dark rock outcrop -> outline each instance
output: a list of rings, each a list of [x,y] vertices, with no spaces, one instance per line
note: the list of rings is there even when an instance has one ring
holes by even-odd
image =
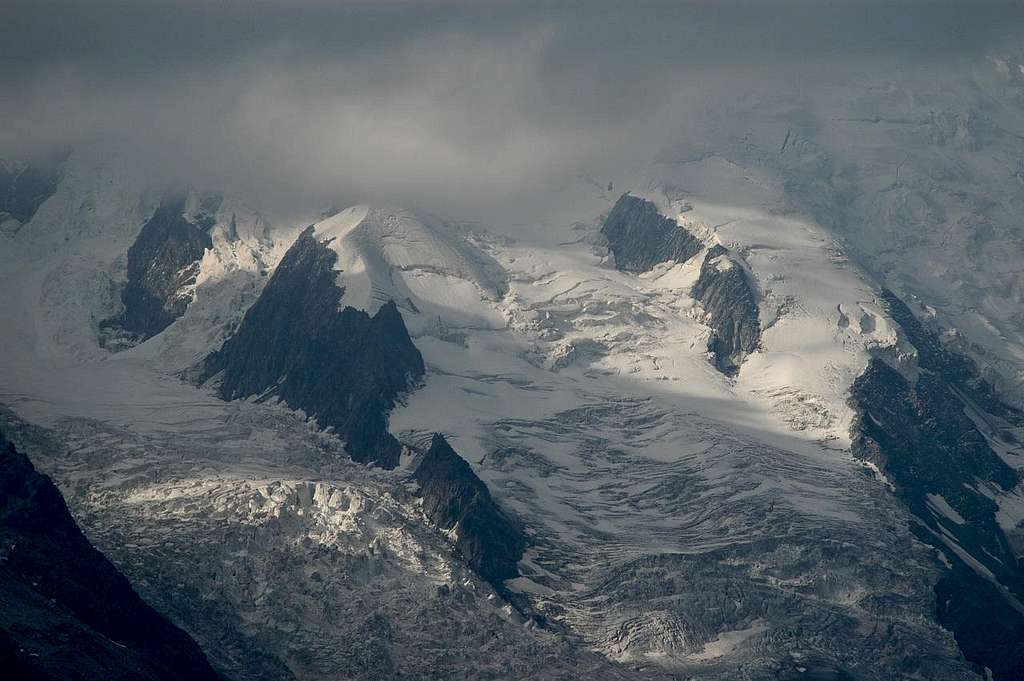
[[[61,165],[67,154],[62,154],[56,157],[40,162],[7,166],[0,164],[0,222],[3,222],[3,214],[8,215],[22,225],[30,221],[42,204],[55,193],[62,176]]]
[[[707,252],[697,281],[690,294],[701,303],[707,315],[707,323],[713,330],[707,347],[714,355],[716,368],[728,375],[735,375],[746,356],[758,347],[760,340],[760,325],[755,290],[740,259],[720,245],[716,245]]]
[[[321,426],[332,427],[345,440],[347,451],[354,460],[392,468],[398,464],[402,446],[387,430],[387,418],[398,397],[423,376],[425,370],[421,355],[412,342],[396,305],[389,301],[373,316],[351,307],[337,309],[344,292],[336,283],[336,253],[316,238],[312,227],[305,230],[288,250],[256,302],[245,315],[237,331],[203,362],[200,381],[220,376],[219,395],[228,400],[257,396],[261,399],[275,397],[317,419]]]
[[[1016,472],[1001,459],[965,412],[965,406],[954,389],[941,374],[923,371],[914,384],[878,358],[873,358],[866,369],[853,384],[852,394],[860,413],[855,425],[855,447],[892,476],[896,485],[906,484],[908,494],[926,491],[943,495],[961,514],[975,519],[990,516],[994,505],[988,498],[964,488],[964,483],[978,479],[993,483],[1005,490],[1013,489],[1018,480]],[[971,512],[971,499],[988,511]]]
[[[654,266],[665,261],[684,262],[702,250],[702,243],[674,221],[660,214],[654,203],[625,193],[618,199],[602,225],[601,232],[606,239],[610,250],[614,256],[616,269],[627,272],[638,273],[648,271]]]
[[[978,666],[979,676],[985,678],[982,667],[992,669],[994,681],[1011,681],[1024,679],[1024,615],[1011,604],[996,585],[976,573],[959,558],[950,557],[954,567],[934,587],[938,619],[943,627],[953,632],[958,645],[967,660]]]
[[[159,333],[184,314],[192,298],[192,287],[195,283],[204,252],[213,247],[209,231],[215,222],[210,211],[200,212],[191,220],[185,214],[187,197],[180,195],[164,197],[152,217],[146,222],[133,245],[128,250],[127,283],[121,295],[124,310],[118,317],[102,322],[101,329],[123,335],[125,344],[141,342]]]
[[[424,513],[438,527],[454,534],[456,548],[472,569],[502,593],[502,581],[518,576],[517,564],[526,548],[526,541],[520,529],[497,505],[486,486],[475,474],[469,464],[453,450],[443,436],[435,434],[429,447],[415,470],[414,477],[420,485]]]
[[[946,381],[953,385],[982,409],[1017,426],[1024,426],[1024,413],[1000,400],[993,386],[985,380],[973,359],[960,353],[947,349],[942,343],[938,333],[924,325],[913,313],[909,307],[890,290],[884,288],[881,292],[881,299],[889,315],[899,323],[910,343],[917,349],[919,366],[930,372],[941,374]]]
[[[873,358],[851,389],[851,406],[857,411],[853,426],[853,453],[878,465],[895,487],[897,494],[920,522],[912,528],[918,538],[941,551],[950,567],[935,587],[938,620],[954,634],[967,660],[991,669],[997,681],[1024,678],[1024,616],[1018,603],[1024,599],[1024,569],[996,518],[997,506],[989,494],[1013,489],[1019,483],[1019,474],[998,455],[989,438],[998,437],[997,429],[983,433],[976,418],[1003,419],[1019,424],[1020,412],[998,401],[992,388],[981,379],[972,361],[942,347],[938,334],[924,326],[900,300],[887,290],[882,296],[887,307],[918,351],[919,376],[913,382],[878,358]]]
[[[198,681],[219,679],[200,650],[189,636],[141,600],[121,573],[87,541],[71,517],[57,488],[0,434],[0,668],[3,678],[40,680],[108,680],[141,681],[194,679]]]

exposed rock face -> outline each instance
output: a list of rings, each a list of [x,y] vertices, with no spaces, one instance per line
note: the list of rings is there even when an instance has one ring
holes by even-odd
[[[431,521],[443,530],[454,532],[455,547],[472,568],[499,591],[503,591],[501,581],[519,576],[517,565],[526,547],[526,541],[517,525],[497,506],[485,484],[476,476],[469,464],[458,455],[441,435],[435,433],[430,446],[413,475],[420,485],[424,512]]]
[[[156,211],[143,227],[134,243],[128,250],[127,282],[121,296],[124,309],[120,316],[102,323],[100,327],[125,335],[128,344],[143,341],[159,333],[184,314],[193,297],[193,289],[204,252],[212,247],[212,240],[208,232],[215,222],[209,212],[201,212],[191,218],[185,216],[187,196],[164,196]]]
[[[882,301],[891,317],[899,323],[911,344],[917,349],[919,366],[931,372],[940,373],[947,382],[954,385],[982,409],[1015,425],[1024,426],[1024,413],[1000,400],[992,385],[984,380],[974,360],[962,354],[946,349],[937,333],[922,324],[907,305],[888,289],[883,289],[881,293]]]
[[[258,396],[262,399],[275,397],[317,419],[321,426],[336,428],[353,460],[392,468],[397,465],[402,447],[387,429],[387,418],[399,395],[409,389],[425,372],[422,357],[411,340],[398,309],[392,301],[382,306],[374,316],[351,307],[337,308],[344,291],[336,285],[335,253],[317,239],[312,228],[306,229],[286,253],[255,304],[246,313],[236,333],[204,361],[201,382],[220,374],[219,395],[227,400]]]
[[[660,214],[653,203],[626,193],[620,197],[605,220],[601,232],[607,240],[618,270],[634,273],[644,272],[664,261],[684,262],[698,253],[702,248],[701,242],[672,220]]]
[[[716,368],[728,375],[735,375],[746,356],[757,348],[760,341],[760,325],[755,291],[740,260],[720,244],[707,251],[698,280],[691,291],[692,296],[701,302],[707,315],[707,322],[713,331],[708,344],[709,350],[714,353]]]
[[[5,215],[17,222],[16,228],[30,221],[40,206],[55,193],[62,176],[60,158],[50,162],[22,164],[7,166],[0,163],[0,224],[6,222]]]
[[[967,660],[990,668],[998,681],[1024,678],[1024,617],[1018,603],[1024,595],[1024,571],[995,515],[998,509],[991,496],[1014,489],[1019,475],[992,448],[1002,435],[998,427],[983,432],[967,412],[975,408],[983,423],[990,420],[1021,424],[1020,413],[997,400],[992,388],[979,377],[972,361],[944,349],[935,333],[923,326],[906,306],[889,291],[883,293],[887,306],[918,350],[920,374],[914,383],[876,357],[852,387],[852,405],[858,413],[853,426],[853,450],[856,455],[877,464],[896,488],[897,494],[922,523],[913,529],[920,539],[939,550],[951,566],[935,587],[939,621],[954,634]]]
[[[936,584],[935,591],[938,618],[942,626],[954,633],[957,643],[967,660],[979,666],[991,668],[995,681],[1009,681],[1024,678],[1024,616],[1007,599],[996,585],[976,573],[962,561],[951,557],[953,569]],[[978,672],[984,677],[983,669]]]
[[[0,668],[6,678],[47,680],[68,679],[94,680],[219,679],[196,644],[183,632],[142,601],[119,571],[87,541],[70,515],[56,486],[0,435]]]

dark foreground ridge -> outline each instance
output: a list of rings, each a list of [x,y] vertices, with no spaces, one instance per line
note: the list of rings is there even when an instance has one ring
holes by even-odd
[[[336,283],[336,253],[316,238],[312,227],[306,229],[289,249],[254,305],[247,311],[237,331],[219,349],[206,358],[200,376],[201,382],[220,375],[219,395],[227,400],[259,396],[260,400],[274,397],[316,419],[322,427],[333,427],[343,440],[352,459],[393,469],[398,463],[402,447],[388,431],[388,415],[400,394],[410,389],[425,373],[422,357],[410,338],[401,315],[393,301],[382,306],[374,316],[350,307],[337,309],[344,292]]]
[[[702,243],[672,220],[660,214],[654,203],[625,193],[619,198],[604,221],[601,232],[607,240],[610,250],[614,256],[616,269],[632,273],[646,272],[656,265],[665,261],[684,262],[702,250]]]
[[[697,281],[690,294],[701,303],[707,315],[707,322],[713,331],[708,342],[708,349],[713,353],[716,367],[727,375],[735,375],[747,355],[757,349],[760,341],[760,325],[755,290],[740,259],[723,246],[717,244],[707,252]]]
[[[456,549],[473,570],[500,592],[504,592],[502,581],[519,576],[517,565],[526,547],[526,541],[520,529],[497,505],[485,484],[476,476],[469,464],[453,450],[443,436],[435,433],[430,446],[415,470],[414,477],[420,485],[424,513],[439,529],[454,532]]]
[[[70,515],[58,489],[0,434],[0,676],[6,679],[126,681],[181,680],[212,681],[219,678],[191,638],[141,600],[121,573],[87,541]]]
[[[214,223],[215,206],[207,205],[208,212],[200,212],[194,222],[185,216],[187,196],[182,195],[166,195],[152,217],[145,223],[127,255],[127,283],[121,294],[123,310],[119,316],[101,323],[101,328],[109,335],[105,343],[109,348],[135,344],[158,334],[183,315],[192,299],[192,287],[195,283],[204,252],[213,247],[209,231]]]
[[[853,385],[851,403],[857,413],[853,428],[853,451],[857,456],[877,464],[896,488],[896,492],[920,522],[912,528],[918,538],[940,551],[949,567],[935,587],[938,620],[953,633],[967,660],[990,669],[997,681],[1014,681],[1024,678],[1024,616],[1018,603],[1024,599],[1024,570],[996,517],[997,506],[989,495],[1014,489],[1018,482],[1017,472],[1003,461],[993,447],[1011,443],[1013,428],[1024,425],[1024,415],[999,401],[970,359],[944,348],[935,332],[923,326],[906,305],[887,290],[882,299],[918,351],[919,375],[913,382],[876,357]],[[954,513],[943,510],[946,503]]]

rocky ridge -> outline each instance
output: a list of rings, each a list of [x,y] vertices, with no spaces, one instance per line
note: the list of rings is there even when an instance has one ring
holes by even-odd
[[[723,246],[717,245],[708,250],[702,265],[699,277],[690,294],[701,303],[706,314],[706,321],[713,331],[708,343],[708,350],[713,353],[715,366],[722,372],[730,376],[736,374],[746,355],[757,349],[760,339],[760,328],[756,293],[742,260]]]
[[[158,334],[183,315],[192,300],[202,257],[214,245],[209,232],[215,221],[213,215],[219,202],[218,198],[207,198],[200,203],[198,211],[187,214],[189,196],[182,194],[169,194],[164,196],[153,215],[143,226],[127,254],[127,281],[121,293],[122,312],[118,315],[101,323],[101,329],[107,333],[104,339],[107,346],[115,349],[141,342]]]
[[[199,647],[189,636],[144,602],[117,568],[89,543],[69,513],[61,495],[49,478],[37,472],[30,461],[0,434],[0,665],[6,677],[45,680],[91,680],[112,679],[127,681],[190,679],[213,681],[221,678],[210,666]]]
[[[616,202],[602,224],[601,231],[615,260],[615,266],[618,270],[636,274],[650,270],[654,266],[665,261],[684,262],[704,249],[702,243],[674,221],[661,214],[653,202],[625,193]]]
[[[1016,442],[1015,432],[1024,424],[1024,414],[1001,402],[970,359],[943,347],[937,334],[919,321],[907,305],[886,289],[881,298],[916,350],[916,365],[902,368],[909,376],[875,356],[851,389],[851,403],[857,413],[853,427],[852,452],[878,466],[920,524],[912,527],[916,535],[939,552],[947,569],[935,586],[938,620],[954,633],[966,659],[990,669],[997,681],[1009,681],[1024,675],[1024,611],[1019,603],[1024,594],[1024,571],[1013,545],[997,519],[999,507],[994,498],[1011,492],[1019,484],[1019,473],[999,455]]]
[[[493,499],[487,487],[475,474],[469,464],[454,451],[442,435],[434,434],[429,447],[418,464],[413,477],[419,483],[424,513],[439,528],[452,534],[456,550],[481,577],[501,591],[503,581],[519,576],[517,565],[527,545],[522,532]]]
[[[338,309],[344,290],[336,286],[335,253],[308,227],[287,251],[255,303],[249,308],[235,333],[203,361],[199,381],[218,377],[217,393],[226,400],[256,397],[261,400],[275,398],[315,419],[323,428],[332,428],[345,442],[352,459],[393,469],[398,463],[402,445],[387,431],[387,415],[401,394],[413,386],[424,374],[423,360],[412,341],[394,301],[382,305],[373,316],[349,306]]]

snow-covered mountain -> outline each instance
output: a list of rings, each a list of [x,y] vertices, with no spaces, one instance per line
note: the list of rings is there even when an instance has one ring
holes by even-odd
[[[437,219],[416,215],[406,210],[356,206],[316,223],[313,232],[336,253],[337,285],[345,291],[340,304],[373,313],[388,301],[395,301],[414,336],[426,333],[439,320],[461,327],[472,326],[503,327],[503,321],[490,304],[499,299],[504,292],[503,272],[453,227]]]
[[[1016,63],[999,57],[958,83],[938,85],[918,73],[885,84],[852,82],[832,103],[744,100],[631,176],[554,188],[557,215],[530,227],[466,226],[408,209],[374,206],[272,220],[234,199],[212,193],[156,191],[115,164],[71,153],[54,177],[1,232],[1,428],[60,486],[77,521],[146,600],[193,636],[219,672],[233,679],[299,678],[964,679],[979,671],[1005,681],[1024,671],[1021,455],[1019,273],[1021,188],[1009,165],[1022,112]]]

